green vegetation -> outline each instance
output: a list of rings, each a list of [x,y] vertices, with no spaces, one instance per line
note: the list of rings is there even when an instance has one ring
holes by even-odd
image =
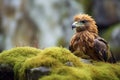
[[[15,74],[15,80],[18,76],[18,71],[21,67],[24,62],[28,59],[34,56],[37,56],[38,54],[39,53],[43,50],[35,49],[37,48],[25,47],[17,47],[19,48],[14,48],[10,50],[5,51],[1,53],[0,54],[0,64],[8,64],[11,68],[12,66]]]
[[[80,68],[72,67],[62,67],[54,71],[51,75],[47,76],[46,76],[39,80],[120,80],[120,72],[119,74],[120,69],[118,64],[114,64],[104,63],[98,62],[100,63],[96,63],[92,65],[90,64],[84,64],[84,67]]]
[[[51,68],[51,73],[48,75],[44,76],[38,80],[120,80],[120,65],[119,63],[113,64],[106,63],[102,62],[95,62],[91,64],[87,64],[82,62],[80,62],[80,58],[79,58],[75,56],[68,50],[64,48],[59,47],[55,47],[47,48],[43,50],[38,49],[29,47],[17,47],[19,48],[14,48],[10,50],[5,51],[0,54],[0,64],[9,64],[9,66],[12,66],[15,74],[15,79],[22,80],[26,80],[25,74],[25,70],[26,70],[43,66]],[[65,64],[68,62],[72,62],[72,65],[70,66]]]

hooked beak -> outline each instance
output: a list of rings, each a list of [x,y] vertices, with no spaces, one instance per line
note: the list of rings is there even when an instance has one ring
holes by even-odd
[[[76,28],[77,21],[76,23],[75,21],[72,25],[72,31],[75,27]]]
[[[74,22],[72,25],[72,30],[75,28],[84,26],[85,25],[81,22]]]

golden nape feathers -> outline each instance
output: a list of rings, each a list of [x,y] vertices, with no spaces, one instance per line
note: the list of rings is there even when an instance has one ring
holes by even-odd
[[[76,32],[71,39],[69,48],[71,52],[73,52],[76,56],[84,58],[88,58],[99,61],[103,61],[113,63],[117,62],[116,61],[114,57],[109,48],[108,44],[103,38],[99,37],[98,32],[97,26],[95,20],[90,16],[86,14],[79,14],[75,16],[74,17],[74,23],[72,25],[72,29],[74,29],[75,27],[76,31]]]

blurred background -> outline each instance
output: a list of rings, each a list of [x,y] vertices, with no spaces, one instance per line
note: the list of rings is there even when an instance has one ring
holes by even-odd
[[[85,13],[90,15],[94,18],[97,23],[99,31],[99,34],[108,41],[110,45],[113,52],[118,60],[120,60],[120,0],[0,0],[0,52],[4,50],[9,49],[14,47],[25,46],[30,46],[43,49],[47,47],[56,46],[60,46],[68,48],[70,39],[74,33],[75,32],[71,29],[71,25],[73,21],[73,16],[80,13]]]

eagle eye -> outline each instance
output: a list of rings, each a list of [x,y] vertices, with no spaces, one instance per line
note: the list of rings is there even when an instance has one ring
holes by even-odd
[[[85,20],[83,20],[79,22],[85,23],[88,21]]]

